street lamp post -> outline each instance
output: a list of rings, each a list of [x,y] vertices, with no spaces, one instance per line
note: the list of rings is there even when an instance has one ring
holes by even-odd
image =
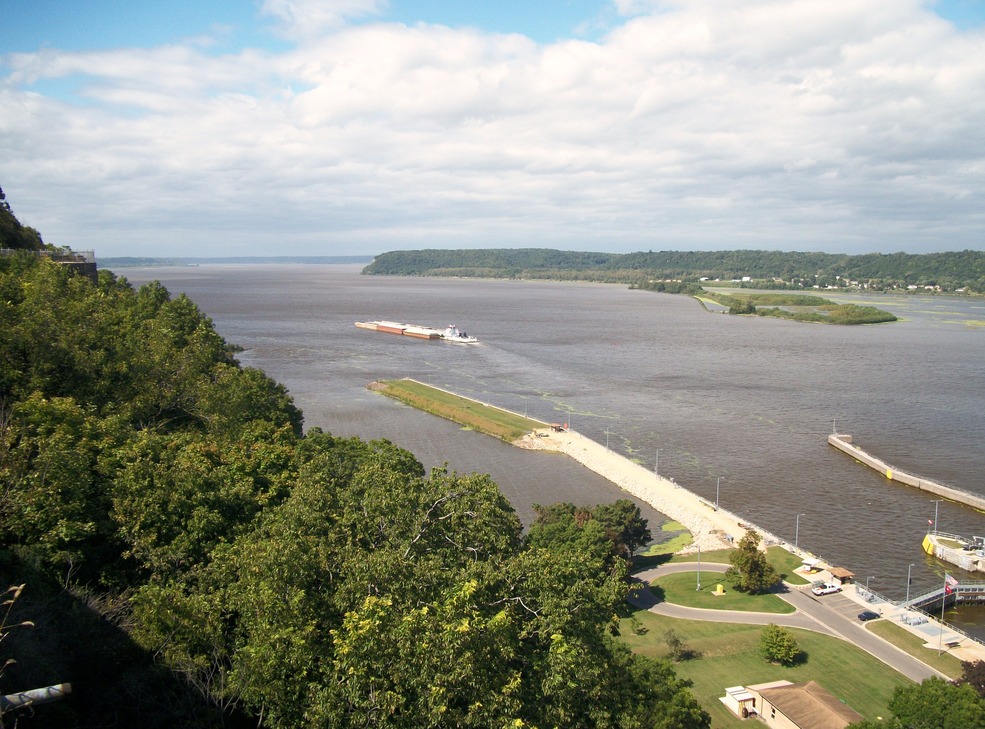
[[[910,563],[909,568],[908,566],[907,583],[906,595],[905,608],[909,609],[910,583],[911,579],[911,570],[915,563]]]
[[[799,521],[800,517],[805,516],[805,514],[798,514],[796,518],[795,539],[795,550],[799,548]]]
[[[933,524],[933,529],[935,532],[939,531],[938,524],[939,505],[943,499],[935,500],[935,516]]]
[[[719,501],[720,485],[721,477],[718,476],[716,486],[716,495],[715,510],[717,511],[719,508]]]
[[[701,555],[701,549],[699,544],[698,549],[697,574],[696,591],[700,591],[701,587],[700,576],[700,569],[701,561],[700,563]]]
[[[654,470],[655,476],[659,476],[659,449],[656,449],[655,465],[655,469]]]
[[[606,451],[610,450],[609,449],[609,428],[607,425],[606,432]]]

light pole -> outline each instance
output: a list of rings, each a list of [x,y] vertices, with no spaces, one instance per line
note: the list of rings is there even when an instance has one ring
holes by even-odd
[[[909,568],[908,566],[907,583],[906,595],[905,608],[909,609],[910,581],[911,581],[911,570],[915,563],[910,563]]]
[[[715,510],[717,511],[719,508],[719,499],[720,485],[721,477],[718,476],[716,486],[716,495]]]
[[[700,576],[700,569],[701,549],[699,544],[698,547],[698,553],[697,570],[697,574],[696,591],[700,591],[701,587]]]
[[[939,499],[934,501],[935,505],[935,516],[933,524],[933,531],[935,532],[939,531],[938,525],[938,521],[939,505],[944,499]]]
[[[609,428],[607,425],[606,432],[606,451],[610,450],[609,449]]]
[[[799,548],[799,521],[800,517],[805,516],[805,514],[798,514],[796,518],[795,539],[795,550]]]
[[[659,476],[659,468],[658,470],[659,462],[659,449],[656,449],[655,465],[655,469],[654,470],[655,476]]]

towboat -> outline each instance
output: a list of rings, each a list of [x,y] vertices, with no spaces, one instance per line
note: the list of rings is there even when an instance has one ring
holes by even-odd
[[[455,325],[449,325],[442,334],[442,338],[446,341],[464,344],[477,343],[478,339],[470,336],[465,332],[460,331]]]

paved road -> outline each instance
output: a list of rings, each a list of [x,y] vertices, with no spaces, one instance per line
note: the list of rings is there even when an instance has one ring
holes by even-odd
[[[867,630],[856,618],[861,609],[856,601],[840,593],[816,598],[807,587],[786,587],[777,595],[796,608],[796,612],[791,614],[753,613],[738,611],[691,608],[657,601],[646,586],[655,578],[674,573],[696,571],[696,563],[674,563],[638,572],[634,576],[642,582],[641,589],[635,590],[629,601],[633,604],[658,614],[670,617],[735,623],[764,625],[768,623],[811,630],[846,640],[864,650],[914,681],[919,682],[932,676],[947,677]],[[702,563],[701,572],[724,573],[728,566],[715,563]]]

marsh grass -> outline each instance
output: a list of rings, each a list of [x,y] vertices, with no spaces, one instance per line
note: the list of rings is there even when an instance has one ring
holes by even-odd
[[[405,379],[375,382],[371,388],[411,406],[457,423],[467,428],[500,438],[509,443],[537,428],[546,427],[546,423],[518,415],[502,409],[415,381]]]

